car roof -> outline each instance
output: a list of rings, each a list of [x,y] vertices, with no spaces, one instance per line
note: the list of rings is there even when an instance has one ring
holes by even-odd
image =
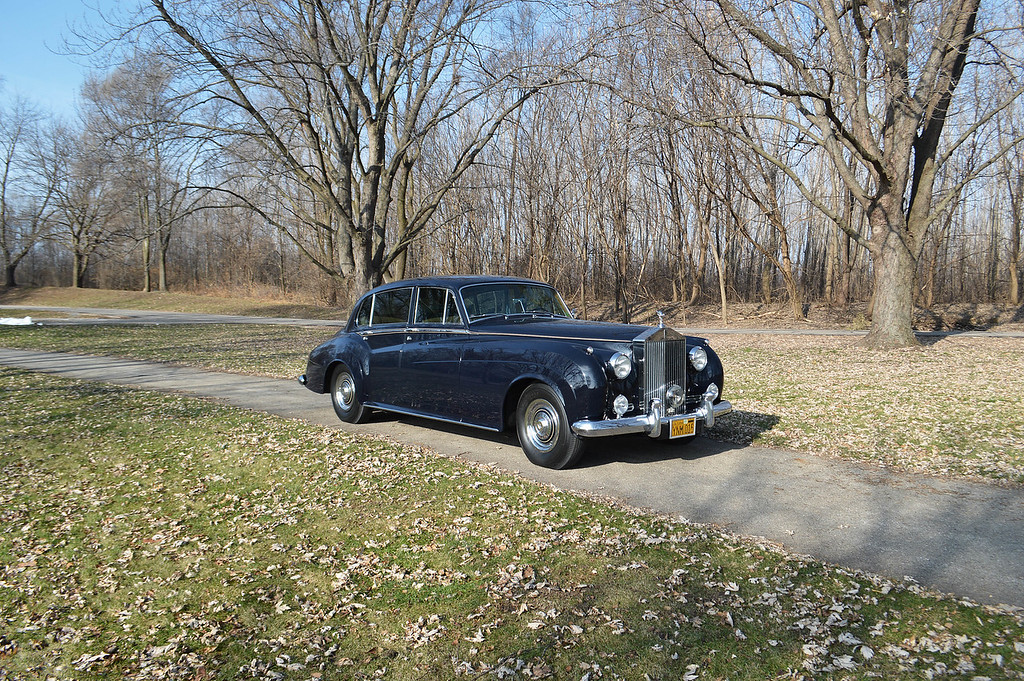
[[[435,286],[459,289],[468,285],[495,283],[527,283],[548,286],[545,283],[526,278],[502,276],[478,275],[446,275],[442,276],[424,277],[401,280],[382,285],[366,293],[368,293],[413,286]]]

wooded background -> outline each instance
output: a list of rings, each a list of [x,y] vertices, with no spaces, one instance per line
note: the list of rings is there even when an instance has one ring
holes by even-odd
[[[944,301],[1021,304],[1021,237],[1024,220],[1023,4],[972,0],[814,0],[810,3],[713,0],[563,4],[494,1],[152,0],[118,16],[101,16],[69,38],[69,46],[109,64],[83,85],[77,117],[60,120],[9,92],[0,101],[0,248],[6,285],[61,285],[150,290],[270,289],[342,305],[369,286],[412,275],[459,273],[514,274],[549,281],[577,301],[614,300],[624,320],[641,300],[720,304],[724,318],[730,301],[786,301],[797,319],[812,301],[841,306],[879,294],[879,269],[896,243],[911,274],[902,297],[925,308]]]

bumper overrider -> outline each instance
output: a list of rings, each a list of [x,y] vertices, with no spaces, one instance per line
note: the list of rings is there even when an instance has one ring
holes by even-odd
[[[598,421],[583,420],[572,423],[572,429],[578,436],[586,438],[600,437],[636,433],[644,433],[653,438],[662,437],[663,433],[672,433],[672,423],[693,420],[694,427],[679,438],[697,434],[696,423],[702,423],[704,428],[711,428],[718,417],[730,413],[733,409],[732,404],[725,400],[714,403],[709,399],[705,399],[697,409],[688,413],[666,416],[663,404],[660,399],[653,399],[647,415],[602,420]]]

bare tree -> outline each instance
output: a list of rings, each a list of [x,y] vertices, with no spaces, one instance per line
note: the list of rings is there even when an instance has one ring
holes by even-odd
[[[723,140],[720,149],[723,162],[727,164],[737,181],[734,191],[756,207],[756,212],[752,217],[763,223],[767,236],[755,235],[750,227],[751,219],[740,215],[737,201],[732,197],[721,195],[719,200],[730,209],[739,231],[772,267],[764,270],[762,289],[765,299],[770,301],[772,272],[777,271],[782,277],[793,317],[797,319],[805,318],[802,293],[794,270],[790,239],[790,225],[785,214],[785,177],[778,167],[756,154],[750,154],[748,148],[728,138]],[[765,139],[770,136],[745,125],[744,134],[751,139],[756,139],[762,148],[771,149],[774,156],[785,160],[787,152],[779,142]]]
[[[183,119],[193,104],[189,98],[177,96],[173,88],[175,73],[168,62],[151,53],[137,53],[103,79],[91,78],[83,88],[83,99],[93,126],[115,161],[113,167],[132,196],[137,227],[136,237],[142,245],[143,291],[151,291],[151,241],[156,240],[157,285],[160,291],[167,291],[168,252],[173,234],[181,223],[202,206],[208,192],[196,190],[201,178],[196,177],[208,164],[214,150],[209,136],[185,123]]]
[[[1004,184],[1009,210],[1009,224],[1007,266],[1008,283],[1007,300],[1011,305],[1017,306],[1022,303],[1021,282],[1021,271],[1024,264],[1024,254],[1022,254],[1022,232],[1024,232],[1024,148],[1017,146],[1000,161],[997,176],[1000,182]],[[1013,139],[1019,136],[1024,128],[1024,106],[1018,105],[1007,117],[1007,121],[1000,127],[1000,137]]]
[[[874,314],[866,344],[877,349],[916,344],[911,325],[914,294],[914,279],[926,231],[958,192],[936,197],[935,177],[957,149],[1020,93],[1020,64],[1009,61],[999,49],[999,32],[979,21],[981,0],[929,0],[925,2],[864,0],[761,3],[757,0],[712,0],[694,5],[670,4],[665,12],[722,75],[735,79],[766,97],[764,107],[751,115],[780,121],[791,128],[793,137],[823,150],[865,215],[872,232],[864,237],[807,185],[799,167],[777,157],[723,117],[716,122],[785,172],[809,199],[872,255],[875,271]],[[1016,85],[994,93],[985,109],[975,112],[957,110],[954,97],[967,67],[982,68],[982,63],[968,61],[968,53],[975,44],[1001,83],[1009,77]],[[944,135],[951,116],[959,120],[951,135]],[[997,22],[994,8],[985,18]]]
[[[77,288],[85,287],[87,270],[92,256],[113,238],[118,226],[115,221],[121,210],[117,188],[111,183],[112,167],[109,155],[99,139],[87,129],[76,132],[61,126],[54,126],[47,136],[49,141],[46,154],[48,179],[54,189],[54,230],[49,238],[63,245],[72,255],[72,269],[71,286]]]
[[[16,99],[8,106],[0,106],[0,249],[5,287],[16,287],[16,268],[52,226],[47,217],[52,208],[53,185],[49,183],[41,163],[39,129],[41,115],[24,100]]]
[[[517,17],[503,12],[503,1],[442,0],[436,3],[308,0],[285,1],[227,0],[216,2],[152,0],[153,19],[147,27],[161,27],[179,48],[169,55],[180,68],[200,79],[202,92],[235,108],[236,119],[218,130],[249,139],[252,146],[273,161],[277,173],[265,178],[264,191],[301,185],[308,200],[290,205],[293,216],[333,244],[331,261],[306,248],[303,237],[284,223],[278,224],[324,272],[352,280],[359,289],[379,284],[415,238],[427,228],[439,204],[496,133],[502,122],[550,78],[507,56],[500,47],[504,36],[498,17],[514,23]],[[461,147],[449,167],[417,176],[424,147],[435,132],[458,117],[464,127]],[[261,201],[241,196],[262,212]],[[276,222],[276,216],[263,212],[264,218]]]

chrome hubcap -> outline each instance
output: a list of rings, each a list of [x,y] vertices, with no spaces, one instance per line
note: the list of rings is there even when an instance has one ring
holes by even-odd
[[[536,400],[528,406],[525,416],[525,424],[526,437],[531,445],[539,451],[550,451],[557,441],[559,433],[559,420],[553,406],[545,400]]]
[[[339,378],[336,384],[335,392],[337,401],[343,408],[348,409],[353,405],[355,393],[352,377],[346,373]]]

